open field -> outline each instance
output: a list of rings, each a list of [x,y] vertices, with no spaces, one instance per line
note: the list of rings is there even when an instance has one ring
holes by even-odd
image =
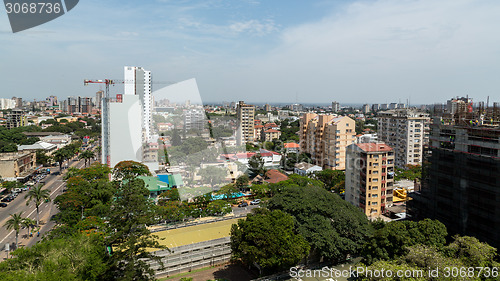
[[[233,219],[229,220],[222,221],[181,228],[153,233],[161,238],[165,238],[164,240],[160,240],[160,244],[166,246],[170,248],[184,245],[206,241],[225,237],[230,236],[231,225],[237,223],[238,219]]]

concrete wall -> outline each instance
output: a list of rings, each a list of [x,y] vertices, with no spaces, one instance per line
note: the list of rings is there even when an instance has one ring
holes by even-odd
[[[139,96],[131,95],[123,95],[123,101],[120,103],[110,103],[110,133],[109,137],[110,143],[110,164],[113,168],[118,162],[122,161],[131,160],[141,162],[142,160],[142,131],[141,120],[142,112],[139,99]]]

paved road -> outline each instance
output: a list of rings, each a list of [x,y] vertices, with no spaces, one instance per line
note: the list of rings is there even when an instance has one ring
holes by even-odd
[[[58,212],[57,207],[53,202],[56,197],[62,193],[65,183],[63,182],[61,173],[59,173],[59,167],[51,168],[51,174],[45,178],[45,184],[43,188],[49,190],[51,201],[47,203],[43,203],[39,206],[40,214],[39,214],[41,225],[40,236],[28,237],[28,229],[21,229],[19,233],[19,246],[30,246],[36,243],[42,238],[43,234],[50,230],[56,224],[49,219]],[[6,244],[10,244],[12,249],[15,242],[15,230],[7,230],[4,226],[11,214],[16,213],[23,212],[23,217],[27,217],[36,220],[36,207],[31,201],[27,207],[26,203],[27,199],[23,199],[27,192],[25,191],[17,196],[14,200],[8,203],[8,207],[0,209],[0,260],[6,259],[8,253],[4,250]],[[83,159],[79,161],[75,158],[69,161],[69,166],[78,168],[82,168],[85,164]],[[55,171],[57,175],[53,175]],[[65,171],[63,168],[63,175]]]

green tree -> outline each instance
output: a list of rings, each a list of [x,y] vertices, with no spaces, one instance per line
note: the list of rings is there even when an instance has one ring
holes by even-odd
[[[426,219],[418,222],[410,221],[396,221],[385,224],[382,228],[375,230],[373,237],[369,239],[365,247],[363,255],[367,263],[371,263],[376,260],[390,260],[401,256],[405,254],[408,247],[419,244],[430,246],[440,249],[444,246],[446,242],[447,232],[446,227],[437,220]]]
[[[208,167],[199,170],[199,174],[202,178],[202,182],[208,184],[213,188],[215,184],[219,184],[223,183],[226,178],[227,174],[225,169],[214,166],[206,166]]]
[[[172,147],[173,146],[177,146],[181,145],[182,141],[181,136],[179,134],[178,129],[173,129],[173,134],[171,140]]]
[[[39,206],[41,205],[42,201],[46,200],[50,201],[50,194],[49,190],[45,189],[42,189],[44,185],[36,185],[28,191],[24,198],[27,199],[26,205],[29,205],[30,201],[33,201],[36,207],[37,218],[36,221],[37,227],[39,224]]]
[[[497,256],[497,252],[495,248],[483,242],[480,242],[477,238],[468,236],[455,236],[454,241],[444,248],[444,253],[449,257],[459,259],[465,266],[470,267],[498,267],[499,264],[494,260]]]
[[[207,215],[217,216],[220,215],[224,215],[230,213],[232,210],[231,206],[225,201],[223,200],[213,200],[215,201],[210,202],[207,207],[205,211]]]
[[[45,166],[48,164],[51,159],[51,157],[46,154],[44,150],[38,149],[40,150],[36,150],[36,160],[37,164]]]
[[[23,218],[22,222],[22,226],[27,228],[28,230],[28,235],[32,234],[31,233],[30,231],[31,227],[34,227],[36,223],[36,221],[32,219],[28,218]]]
[[[154,280],[154,272],[149,266],[145,259],[152,259],[161,263],[161,259],[148,251],[147,248],[155,248],[159,249],[164,248],[158,242],[158,237],[152,234],[145,226],[153,223],[154,211],[154,207],[150,201],[146,198],[149,192],[144,185],[144,181],[137,179],[132,179],[122,184],[119,188],[108,215],[108,226],[110,230],[108,236],[105,240],[106,245],[113,247],[113,253],[108,259],[108,263],[109,269],[107,273],[106,279],[121,280]]]
[[[138,176],[151,176],[151,174],[148,167],[145,165],[141,163],[133,161],[122,161],[118,163],[117,163],[114,168],[113,170],[113,174],[116,178],[121,180],[124,179],[130,179],[134,178]]]
[[[104,280],[103,275],[106,269],[106,265],[104,261],[105,255],[104,246],[102,242],[102,238],[95,236],[89,236],[77,233],[73,233],[71,236],[60,239],[45,239],[37,243],[31,247],[20,248],[12,253],[12,258],[0,263],[0,280],[12,281],[19,280],[45,280],[49,281],[64,280],[86,280],[93,281]]]
[[[178,201],[180,200],[180,196],[177,188],[171,188],[171,189],[166,191],[162,193],[158,196],[161,199],[165,199],[171,201]]]
[[[346,259],[348,255],[354,256],[360,253],[363,248],[365,242],[372,234],[372,229],[365,214],[356,207],[340,198],[338,195],[327,191],[324,188],[315,186],[302,186],[292,185],[285,188],[277,194],[269,201],[268,206],[271,210],[279,209],[295,217],[298,225],[298,231],[310,244],[313,250],[322,256],[333,261],[341,261]]]
[[[335,170],[331,170],[327,169],[327,170],[318,171],[314,173],[311,177],[315,179],[320,180],[324,185],[327,190],[334,190],[338,192],[336,193],[340,193],[340,189],[344,186],[345,182],[345,174],[343,171]]]
[[[244,174],[242,175],[236,179],[235,186],[238,188],[242,188],[247,187],[250,180],[248,176],[249,175]]]
[[[22,226],[23,221],[22,214],[24,212],[21,212],[17,214],[10,214],[10,218],[7,221],[4,226],[8,229],[6,230],[11,230],[11,229],[15,230],[16,236],[16,249],[18,246],[18,238],[21,226]]]
[[[264,160],[261,156],[260,154],[255,154],[249,159],[248,164],[249,168],[249,172],[250,172],[252,177],[254,177],[260,174],[264,174],[265,172],[264,164]]]
[[[404,179],[410,180],[412,181],[416,179],[421,179],[422,177],[422,167],[419,165],[408,165],[403,169],[396,168],[396,173],[394,180],[397,181]]]
[[[234,259],[239,259],[249,266],[255,262],[262,267],[264,273],[271,273],[288,268],[295,265],[309,253],[310,246],[302,236],[294,231],[296,228],[293,217],[279,210],[270,211],[262,208],[263,209],[254,209],[254,213],[248,215],[245,221],[240,219],[237,224],[232,225],[231,232],[231,244],[232,254]]]
[[[270,190],[268,184],[253,184],[250,188],[252,194],[257,197],[264,197]]]
[[[217,194],[224,195],[224,199],[230,199],[234,197],[234,194],[239,192],[239,190],[236,186],[232,184],[228,184],[220,188],[217,192]]]
[[[17,181],[5,181],[2,183],[2,187],[6,189],[9,192],[17,188],[22,188],[24,185],[21,183]]]
[[[61,170],[63,162],[67,160],[71,155],[70,151],[66,149],[62,148],[53,153],[52,157],[54,160],[54,161],[58,162],[60,170]]]
[[[87,166],[87,162],[91,163],[90,162],[90,160],[94,158],[95,156],[94,152],[90,150],[86,150],[82,152],[78,155],[79,160],[80,159],[84,159],[85,160],[85,164],[83,165]]]

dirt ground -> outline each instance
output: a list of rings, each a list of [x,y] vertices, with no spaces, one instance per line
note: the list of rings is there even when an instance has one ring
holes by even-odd
[[[251,272],[245,268],[239,265],[233,264],[225,264],[216,267],[193,273],[188,274],[184,274],[178,277],[165,279],[159,278],[161,280],[168,280],[177,281],[183,278],[193,278],[193,281],[203,281],[219,279],[225,279],[231,281],[248,281],[254,279],[258,277],[256,274]]]

